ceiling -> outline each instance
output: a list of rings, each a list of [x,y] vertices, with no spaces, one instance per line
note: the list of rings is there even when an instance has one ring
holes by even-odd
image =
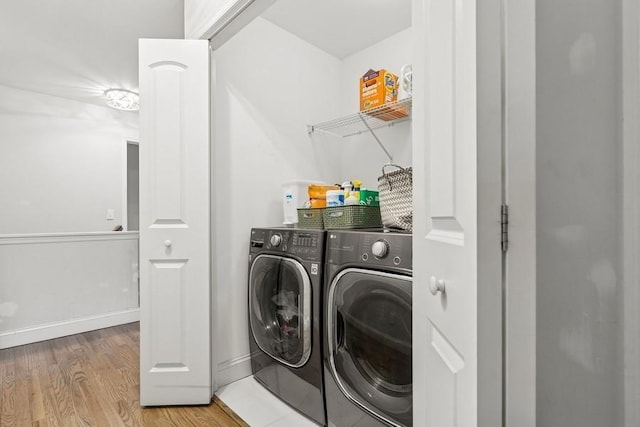
[[[2,0],[0,6],[0,85],[33,91],[104,106],[103,93],[107,88],[120,87],[138,92],[138,38],[183,38],[184,32],[183,0]]]
[[[411,0],[278,0],[272,7],[262,14],[262,17],[305,40],[328,53],[341,59],[365,48],[411,26]]]
[[[103,90],[116,87],[138,91],[138,63],[137,40],[141,38],[183,38],[184,32],[183,0],[2,0],[0,5],[0,85],[8,86],[104,106]],[[343,58],[409,27],[411,23],[411,0],[279,0],[262,15],[268,20],[338,58]]]

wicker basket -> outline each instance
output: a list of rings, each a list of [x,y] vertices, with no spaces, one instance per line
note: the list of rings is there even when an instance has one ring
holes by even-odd
[[[382,175],[378,179],[379,196],[382,221],[385,227],[412,231],[413,206],[412,205],[412,167],[405,168],[392,164],[385,164],[382,169]],[[398,169],[389,173],[385,171],[385,167],[394,167]]]
[[[297,208],[298,222],[298,228],[315,229],[324,229],[323,218],[323,214],[324,208]]]
[[[323,213],[324,229],[344,229],[367,228],[380,228],[382,225],[380,210],[379,206],[357,205],[349,205],[345,206],[329,207],[324,209]]]

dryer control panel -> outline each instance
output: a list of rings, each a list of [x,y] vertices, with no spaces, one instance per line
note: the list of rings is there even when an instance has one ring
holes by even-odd
[[[267,252],[276,252],[298,256],[301,259],[313,261],[322,261],[324,249],[324,240],[325,232],[320,230],[275,229],[252,229],[250,245],[250,253]]]
[[[329,231],[327,239],[327,263],[336,264],[351,264],[368,265],[380,267],[391,267],[408,270],[412,270],[412,234],[388,232],[350,231]]]

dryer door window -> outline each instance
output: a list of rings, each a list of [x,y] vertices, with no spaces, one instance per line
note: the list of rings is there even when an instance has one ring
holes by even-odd
[[[347,269],[340,273],[331,283],[328,294],[328,342],[330,369],[343,394],[367,411],[394,425],[407,425],[411,423],[412,399],[412,277],[358,269]]]
[[[299,367],[305,364],[309,358],[311,349],[311,288],[309,276],[302,265],[298,261],[283,257],[268,255],[259,255],[254,261],[250,270],[249,287],[249,307],[251,331],[256,342],[263,351],[278,361],[292,367]]]

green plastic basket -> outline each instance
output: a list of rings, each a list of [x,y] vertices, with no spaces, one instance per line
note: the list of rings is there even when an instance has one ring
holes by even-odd
[[[357,205],[349,205],[345,206],[329,207],[323,210],[324,229],[343,229],[366,228],[378,228],[382,227],[381,215],[379,206]]]
[[[297,208],[298,222],[298,228],[317,229],[324,229],[323,218],[323,214],[324,208]]]

